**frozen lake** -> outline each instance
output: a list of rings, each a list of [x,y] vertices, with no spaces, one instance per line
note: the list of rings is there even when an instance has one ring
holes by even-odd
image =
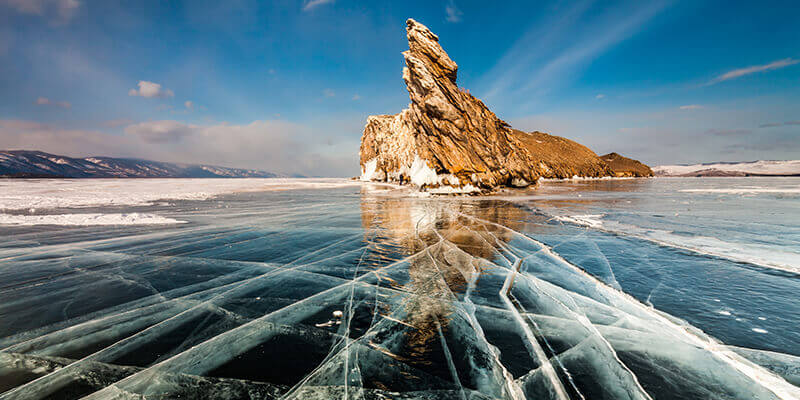
[[[567,399],[798,399],[800,391],[800,178],[658,178],[648,179],[548,182],[535,189],[481,197],[424,197],[394,187],[331,179],[101,180],[0,180],[0,399],[280,398]]]

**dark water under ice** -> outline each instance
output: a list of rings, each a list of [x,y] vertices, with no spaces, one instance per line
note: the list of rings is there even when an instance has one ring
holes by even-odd
[[[661,179],[548,183],[534,191],[494,197],[415,197],[377,186],[230,194],[207,200],[121,208],[112,211],[153,213],[189,223],[177,225],[73,227],[61,226],[0,226],[0,399],[137,398],[319,398],[716,399],[798,399],[800,392],[800,179]],[[110,212],[108,207],[81,212]]]

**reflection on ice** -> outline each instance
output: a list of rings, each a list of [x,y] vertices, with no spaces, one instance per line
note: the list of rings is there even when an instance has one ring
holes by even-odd
[[[391,197],[369,191],[353,194],[351,189],[338,189],[320,197],[319,192],[274,193],[250,199],[211,216],[215,224],[208,226],[203,214],[180,216],[193,223],[125,237],[96,235],[67,244],[43,244],[34,249],[0,248],[2,280],[0,310],[0,399],[60,398],[271,398],[576,399],[787,399],[800,397],[796,356],[725,345],[678,319],[657,311],[588,273],[536,238],[536,233],[560,229],[523,208],[502,200]],[[41,233],[30,233],[19,240],[50,240]]]

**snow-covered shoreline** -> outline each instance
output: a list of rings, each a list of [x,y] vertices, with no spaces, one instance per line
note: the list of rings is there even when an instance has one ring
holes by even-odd
[[[333,188],[360,185],[359,182],[341,178],[297,179],[284,178],[188,179],[60,179],[56,180],[24,179],[0,180],[0,211],[40,209],[152,205],[160,201],[195,200],[203,200],[224,194],[240,192],[303,189]]]
[[[662,177],[679,176],[713,170],[724,172],[750,174],[772,176],[800,175],[800,160],[773,161],[771,160],[761,160],[749,162],[724,162],[686,165],[661,165],[652,168],[655,174]]]

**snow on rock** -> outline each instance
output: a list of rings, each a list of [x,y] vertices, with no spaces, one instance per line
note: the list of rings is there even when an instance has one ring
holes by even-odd
[[[417,186],[430,185],[439,185],[439,180],[436,171],[429,167],[426,160],[421,159],[418,154],[415,157],[409,172],[411,182]]]
[[[369,181],[378,180],[381,178],[377,170],[377,158],[373,158],[372,160],[367,161],[364,165],[361,170],[361,174],[360,181]]]

